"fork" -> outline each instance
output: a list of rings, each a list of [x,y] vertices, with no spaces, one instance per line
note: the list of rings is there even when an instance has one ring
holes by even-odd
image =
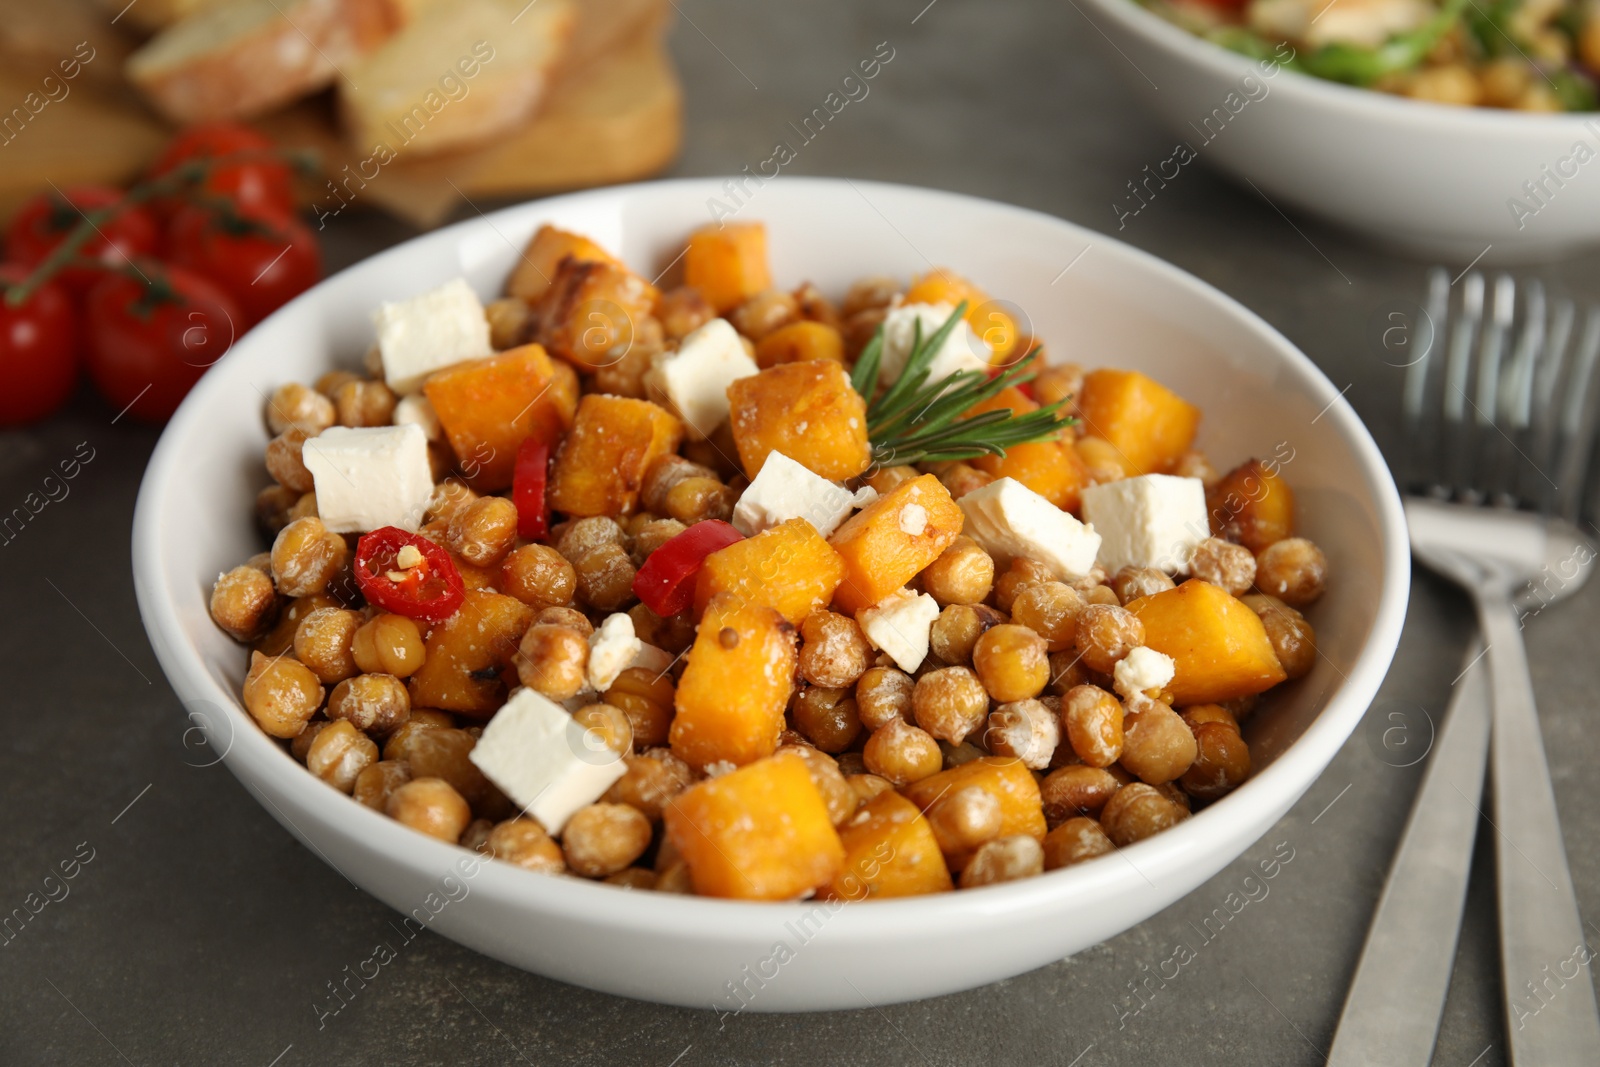
[[[1493,734],[1492,755],[1500,940],[1511,1062],[1525,1066],[1587,1062],[1600,1051],[1600,1015],[1584,969],[1568,976],[1561,965],[1580,958],[1584,938],[1534,706],[1518,608],[1541,610],[1582,586],[1596,551],[1578,528],[1586,498],[1584,479],[1595,434],[1596,359],[1600,352],[1600,309],[1590,309],[1575,341],[1577,310],[1569,300],[1549,300],[1537,281],[1519,284],[1504,274],[1489,282],[1475,272],[1453,282],[1438,268],[1429,274],[1423,352],[1408,369],[1403,398],[1406,433],[1406,509],[1414,556],[1464,588],[1475,601],[1482,639],[1463,674],[1388,880],[1340,1022],[1329,1064],[1427,1064],[1435,1041],[1467,882],[1467,856],[1440,854],[1435,836],[1468,851],[1476,820],[1462,818],[1461,806],[1477,804],[1477,776],[1464,792],[1453,776],[1480,775],[1486,758],[1482,682],[1473,671],[1479,656],[1487,659]],[[1433,936],[1423,944],[1411,940],[1418,926]]]

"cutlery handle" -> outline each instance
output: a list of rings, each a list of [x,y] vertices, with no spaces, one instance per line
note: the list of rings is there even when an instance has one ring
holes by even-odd
[[[1481,663],[1483,644],[1474,640],[1439,730],[1401,841],[1389,871],[1338,1026],[1328,1060],[1329,1067],[1429,1067],[1453,966],[1466,893],[1490,738],[1490,706],[1487,670]]]
[[[1556,804],[1541,736],[1519,619],[1509,598],[1479,591],[1479,616],[1488,655],[1493,711],[1492,768],[1501,956],[1511,1060],[1520,1067],[1593,1062],[1600,1053],[1600,1021],[1588,966],[1589,956],[1562,838]]]

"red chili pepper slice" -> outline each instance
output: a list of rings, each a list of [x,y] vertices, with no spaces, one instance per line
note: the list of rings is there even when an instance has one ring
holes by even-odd
[[[666,542],[649,555],[637,573],[632,588],[641,601],[655,613],[663,617],[678,614],[688,607],[693,598],[695,578],[705,557],[744,538],[730,523],[719,520],[705,520],[691,526]]]
[[[546,536],[549,528],[549,510],[546,497],[547,473],[550,453],[548,445],[531,437],[523,440],[518,450],[513,476],[512,497],[518,513],[518,535],[525,540],[536,540]]]
[[[453,614],[464,601],[464,583],[448,551],[422,536],[391,526],[369,532],[358,540],[354,570],[357,584],[369,603],[385,611],[430,622],[439,622]],[[400,567],[399,554],[408,545],[420,552],[422,559],[409,567]]]

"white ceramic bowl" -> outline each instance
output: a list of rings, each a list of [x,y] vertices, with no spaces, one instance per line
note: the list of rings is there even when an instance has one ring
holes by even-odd
[[[213,749],[278,820],[352,882],[451,939],[530,971],[612,993],[696,1007],[738,1008],[730,983],[742,983],[750,1011],[847,1008],[949,993],[1024,972],[1108,938],[1159,911],[1201,884],[1258,839],[1317,778],[1361,718],[1392,659],[1406,606],[1409,560],[1398,497],[1379,453],[1352,410],[1308,359],[1257,317],[1215,289],[1143,253],[1044,214],[941,192],[864,182],[785,178],[757,191],[740,216],[767,222],[776,280],[791,286],[809,278],[835,294],[864,273],[908,275],[945,263],[1024,307],[1056,358],[1145,369],[1205,408],[1201,444],[1223,465],[1277,452],[1297,492],[1303,530],[1328,552],[1334,577],[1314,614],[1323,654],[1311,675],[1285,689],[1247,731],[1260,771],[1235,793],[1172,830],[1109,857],[1021,883],[915,899],[845,905],[743,903],[634,892],[483,862],[469,878],[457,869],[474,855],[411,831],[320,783],[254,725],[237,700],[247,655],[210,622],[206,599],[215,576],[263,548],[252,521],[252,498],[263,483],[263,395],[279,384],[357,362],[371,339],[370,309],[464,274],[485,297],[497,293],[525,240],[545,221],[591,236],[648,274],[674,260],[688,231],[707,222],[707,200],[725,196],[721,180],[688,180],[619,187],[529,203],[417,238],[327,280],[254,329],[201,381],[167,428],[149,467],[138,501],[133,548],[137,593],[150,638],[172,685]],[[777,943],[789,945],[794,957],[774,960]]]
[[[1260,64],[1201,39],[1129,0],[1086,0],[1086,15],[1113,46],[1106,59],[1201,159],[1253,184],[1279,207],[1294,207],[1362,232],[1379,242],[1418,257],[1466,263],[1491,248],[1482,262],[1527,262],[1561,257],[1600,241],[1600,114],[1539,114],[1437,105],[1344,85],[1284,70],[1263,78]],[[1150,172],[1181,173],[1181,166],[1150,159]],[[1577,144],[1587,145],[1587,163],[1573,158]],[[1138,186],[1148,178],[1144,171],[1126,177]],[[1523,183],[1544,184],[1531,196]],[[1528,211],[1513,211],[1512,200],[1522,201]]]

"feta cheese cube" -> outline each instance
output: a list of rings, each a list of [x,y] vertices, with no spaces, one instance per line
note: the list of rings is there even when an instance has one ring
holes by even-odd
[[[1102,539],[1098,560],[1100,566],[1113,575],[1124,566],[1147,567],[1178,575],[1187,574],[1194,548],[1210,535],[1204,488],[1199,479],[1157,474],[1149,474],[1086,488],[1082,495],[1083,516],[1100,532]]]
[[[880,383],[890,384],[900,376],[911,353],[919,323],[922,338],[928,338],[939,329],[955,310],[953,306],[945,304],[904,304],[890,310],[884,320]],[[929,365],[929,383],[936,382],[960,370],[987,370],[992,357],[992,348],[963,320],[958,322]]]
[[[465,360],[486,357],[492,353],[488,323],[482,303],[464,279],[457,278],[438,288],[408,300],[383,303],[373,315],[385,381],[396,393],[405,394],[418,390],[426,376],[437,369]]]
[[[929,651],[931,627],[941,611],[933,597],[902,588],[885,598],[877,604],[858,613],[857,619],[865,636],[874,647],[888,654],[903,671],[913,672],[920,666]]]
[[[494,784],[552,834],[558,834],[575,811],[599,799],[627,770],[620,753],[594,744],[587,730],[559,705],[531,689],[519,688],[491,719],[468,757]]]
[[[1003,567],[1019,556],[1047,564],[1062,581],[1086,576],[1093,567],[1102,542],[1094,526],[1085,524],[1009,476],[964,495],[957,501],[965,516],[964,530]]]
[[[434,490],[425,432],[415,423],[397,426],[360,428],[332,427],[304,443],[303,460],[314,481],[319,518],[330,531],[342,533],[360,533],[390,525],[414,532],[419,528]]]
[[[396,425],[417,424],[430,442],[440,441],[443,437],[442,425],[430,400],[422,392],[400,397],[393,411],[392,422]]]
[[[624,612],[609,615],[589,636],[590,649],[587,670],[588,685],[601,694],[611,686],[622,671],[636,667],[643,667],[659,673],[666,670],[672,664],[672,657],[663,650],[645,643],[636,636],[632,618]]]
[[[741,496],[732,513],[732,525],[746,536],[752,536],[768,528],[797,517],[807,519],[825,539],[857,508],[865,506],[877,498],[876,492],[867,486],[853,494],[837,483],[822,477],[784,454],[775,451],[770,454],[756,477]]]
[[[1151,690],[1163,690],[1175,677],[1175,662],[1171,657],[1145,646],[1137,646],[1114,666],[1114,688],[1127,701],[1133,701],[1139,696]]]
[[[654,357],[650,384],[683,421],[687,435],[693,440],[707,439],[729,417],[730,407],[726,389],[736,380],[757,374],[759,368],[747,353],[737,332],[725,319],[717,318],[706,323],[683,338],[676,352],[663,352]]]

